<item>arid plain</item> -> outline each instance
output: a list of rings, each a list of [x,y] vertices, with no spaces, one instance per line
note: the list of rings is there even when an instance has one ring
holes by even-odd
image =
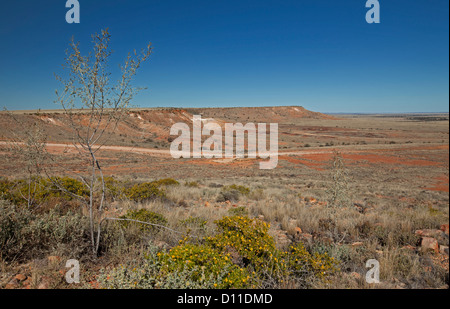
[[[259,218],[270,224],[270,232],[280,248],[299,241],[305,242],[311,249],[326,252],[340,261],[340,271],[327,282],[314,282],[313,287],[350,288],[435,288],[448,287],[449,155],[449,114],[349,115],[340,114],[328,115],[309,111],[299,106],[288,107],[171,109],[132,109],[98,154],[105,175],[122,181],[139,182],[168,178],[176,179],[182,185],[165,189],[170,202],[157,201],[131,206],[129,202],[116,200],[108,204],[108,213],[113,216],[123,215],[131,207],[146,208],[166,215],[170,226],[175,228],[180,220],[193,217],[203,217],[212,230],[213,222],[231,211],[238,209],[252,218]],[[170,154],[170,128],[174,123],[183,122],[191,125],[193,115],[200,115],[205,119],[212,119],[218,123],[279,123],[279,159],[277,167],[271,170],[259,170],[260,159],[173,159]],[[25,175],[24,164],[8,150],[8,140],[13,136],[20,137],[24,129],[23,124],[38,124],[45,134],[48,152],[57,156],[59,161],[50,163],[53,174],[84,173],[82,162],[71,142],[72,136],[61,111],[18,111],[13,113],[15,120],[5,113],[0,114],[1,137],[0,146],[0,176],[12,179]],[[380,263],[380,285],[369,284],[365,280],[367,259],[377,259]],[[248,188],[248,192],[235,199],[221,199],[221,189],[231,184]],[[330,194],[337,185],[342,185],[342,207],[330,208]],[[9,284],[19,266],[5,266],[1,284]],[[170,248],[174,246],[177,239],[158,234],[159,240]],[[344,173],[336,180],[335,160],[342,160]],[[277,288],[296,287],[293,283],[282,284],[278,282],[263,287]],[[437,243],[428,248],[423,238],[433,238]],[[30,277],[37,266],[27,266],[26,275]],[[64,251],[45,254],[62,256],[68,253]],[[58,286],[65,285],[56,279],[50,283]],[[97,283],[93,274],[90,283]],[[330,223],[330,212],[335,221]],[[34,285],[41,284],[38,277]]]

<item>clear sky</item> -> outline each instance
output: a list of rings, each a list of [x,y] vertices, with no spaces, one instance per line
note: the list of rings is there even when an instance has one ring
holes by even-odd
[[[90,49],[90,35],[108,27],[112,36],[111,45],[115,52],[112,62],[119,64],[130,50],[143,48],[150,40],[154,48],[151,58],[138,73],[134,85],[149,88],[136,97],[134,104],[143,107],[204,107],[298,105],[315,111],[326,112],[449,112],[449,0],[379,0],[381,7],[381,24],[367,24],[365,18],[366,13],[365,0],[270,0],[94,0],[79,0],[81,7],[81,24],[67,24],[65,20],[65,0],[16,0],[0,2],[0,105],[12,109],[55,109],[55,91],[59,86],[53,74],[62,72],[61,66],[71,37],[80,42],[84,50]]]

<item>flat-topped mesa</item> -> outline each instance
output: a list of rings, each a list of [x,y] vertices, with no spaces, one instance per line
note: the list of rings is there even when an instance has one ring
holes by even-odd
[[[245,107],[203,108],[188,108],[185,110],[192,114],[199,114],[206,118],[224,118],[231,121],[238,122],[245,122],[249,121],[256,122],[273,122],[286,121],[290,119],[308,118],[309,119],[337,119],[334,117],[321,113],[308,110],[301,106],[266,106],[262,107]]]

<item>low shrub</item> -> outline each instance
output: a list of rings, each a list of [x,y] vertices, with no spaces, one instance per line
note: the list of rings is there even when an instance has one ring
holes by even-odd
[[[330,275],[337,271],[337,261],[326,253],[320,253],[316,252],[312,254],[306,250],[303,243],[299,243],[290,246],[287,252],[283,254],[283,260],[287,262],[287,267],[291,277],[304,279],[309,277],[321,279],[326,279]]]
[[[201,217],[189,217],[189,218],[182,220],[180,220],[179,225],[183,227],[185,227],[189,229],[203,230],[206,228],[207,220]]]
[[[162,179],[152,182],[154,183],[158,186],[167,186],[180,185],[180,183],[176,180],[172,178],[164,178],[166,179]]]
[[[250,188],[240,185],[233,184],[228,186],[227,186],[223,189],[228,190],[237,190],[240,194],[244,195],[248,195],[250,192]]]
[[[231,208],[228,212],[230,216],[248,216],[248,212],[247,208],[242,206],[242,207]]]
[[[147,182],[143,183],[137,184],[126,190],[126,197],[131,200],[137,202],[143,202],[156,199],[158,198],[162,198],[166,196],[164,191],[159,188],[159,185],[153,182]]]
[[[0,254],[2,259],[8,261],[23,261],[41,256],[45,256],[55,251],[61,254],[67,253],[75,258],[79,257],[87,251],[90,245],[88,234],[89,224],[88,219],[80,214],[69,212],[63,215],[58,214],[57,210],[52,210],[47,213],[41,214],[37,214],[25,207],[14,205],[6,201],[0,201],[0,242],[1,250]]]
[[[217,199],[217,202],[224,202],[228,201],[233,202],[237,202],[239,199],[241,195],[246,195],[246,196],[250,194],[250,189],[247,187],[233,184],[228,186],[224,186],[221,190]]]
[[[137,210],[128,210],[126,214],[119,219],[128,219],[140,221],[160,225],[165,226],[168,222],[166,218],[162,215],[154,212],[152,212],[146,209],[141,209]],[[156,226],[130,221],[120,221],[121,226],[125,228],[129,227],[131,225],[138,226],[140,230],[148,232],[152,232],[160,230],[160,228]]]
[[[240,196],[240,192],[236,190],[224,190],[220,192],[218,197],[216,201],[219,202],[228,202],[226,201],[232,202],[236,202],[239,200]]]
[[[195,181],[190,181],[192,182],[185,182],[185,184],[183,184],[187,187],[193,187],[197,188],[201,186],[200,185],[199,183]]]

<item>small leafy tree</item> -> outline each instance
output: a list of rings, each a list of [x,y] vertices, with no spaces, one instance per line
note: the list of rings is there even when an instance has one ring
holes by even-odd
[[[102,166],[98,159],[98,154],[123,119],[126,115],[133,97],[144,88],[136,88],[131,85],[133,78],[143,62],[148,59],[152,51],[150,44],[140,52],[129,53],[121,67],[121,76],[116,83],[112,82],[108,63],[112,53],[109,47],[110,35],[107,29],[92,35],[93,50],[87,55],[82,55],[79,44],[72,39],[69,50],[66,51],[65,63],[63,67],[68,73],[66,78],[56,75],[57,80],[61,82],[63,87],[61,91],[56,91],[57,98],[56,102],[63,108],[65,117],[73,133],[73,144],[77,151],[79,157],[85,159],[87,171],[80,177],[89,191],[89,198],[86,202],[89,211],[90,227],[90,234],[93,253],[98,253],[101,231],[100,225],[102,218],[105,201],[106,186]],[[97,191],[101,200],[96,203],[94,196]],[[96,186],[96,179],[100,179],[100,187]],[[81,115],[88,115],[87,123]]]
[[[27,207],[30,209],[35,205],[36,199],[35,195],[41,185],[42,185],[40,180],[43,168],[43,164],[47,156],[46,145],[46,134],[36,121],[32,126],[27,126],[10,112],[5,109],[9,118],[18,125],[19,128],[25,128],[27,129],[16,131],[18,130],[8,129],[9,136],[7,144],[9,149],[13,156],[12,160],[18,159],[25,164],[20,167],[25,169],[27,175],[26,180],[26,186],[25,190],[17,190],[20,198],[26,201]],[[16,161],[12,165],[17,166]]]

